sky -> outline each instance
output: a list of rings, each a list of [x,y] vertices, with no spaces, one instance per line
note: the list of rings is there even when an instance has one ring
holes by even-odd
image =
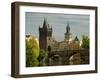
[[[48,24],[51,25],[52,25],[53,33],[52,32],[52,37],[56,39],[58,41],[63,41],[65,36],[66,28],[66,27],[68,23],[70,27],[70,31],[72,35],[72,39],[74,39],[76,36],[80,39],[78,40],[82,40],[82,35],[85,35],[89,37],[89,26],[90,26],[89,24],[90,20],[89,15],[81,15],[77,14],[79,15],[73,14],[62,14],[46,13],[40,13],[26,12],[25,15],[25,33],[26,35],[29,34],[34,36],[38,38],[39,38],[39,26],[41,27],[43,26],[44,18],[46,18]]]

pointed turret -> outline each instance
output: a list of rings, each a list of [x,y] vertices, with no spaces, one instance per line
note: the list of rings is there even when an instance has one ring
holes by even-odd
[[[45,19],[44,17],[43,28],[47,28],[48,24],[46,18]]]
[[[79,41],[78,37],[76,36],[74,40],[75,41]]]

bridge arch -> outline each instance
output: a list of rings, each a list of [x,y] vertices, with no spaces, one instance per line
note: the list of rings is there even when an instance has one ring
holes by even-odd
[[[61,59],[60,55],[56,54],[52,56],[49,58],[49,65],[61,65],[61,61],[62,57]]]
[[[75,53],[69,57],[69,65],[76,65],[81,63],[81,57],[79,52],[77,52]]]

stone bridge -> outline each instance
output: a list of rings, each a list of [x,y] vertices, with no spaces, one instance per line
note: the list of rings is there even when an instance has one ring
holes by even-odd
[[[58,51],[52,51],[48,52],[47,62],[45,63],[49,66],[56,65],[70,65],[70,58],[76,54],[78,54],[78,56],[76,57],[80,58],[80,63],[78,64],[89,64],[89,49],[80,49],[76,50],[72,50]]]

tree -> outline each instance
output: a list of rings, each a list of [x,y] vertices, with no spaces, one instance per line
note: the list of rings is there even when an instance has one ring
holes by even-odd
[[[40,64],[38,65],[42,66],[47,65],[45,63],[46,57],[47,59],[47,54],[45,50],[41,49],[40,52],[38,59]]]
[[[32,39],[31,37],[28,41],[26,38],[26,67],[31,67],[40,65],[39,64],[39,62],[37,58],[38,58],[39,54],[39,45],[37,41],[33,36]]]
[[[84,48],[88,49],[89,47],[89,37],[84,35],[83,34],[82,41],[82,46],[81,44],[82,48]]]
[[[28,45],[30,46],[32,50],[33,56],[36,58],[38,58],[39,54],[39,44],[37,40],[33,37],[30,39],[29,38]]]

